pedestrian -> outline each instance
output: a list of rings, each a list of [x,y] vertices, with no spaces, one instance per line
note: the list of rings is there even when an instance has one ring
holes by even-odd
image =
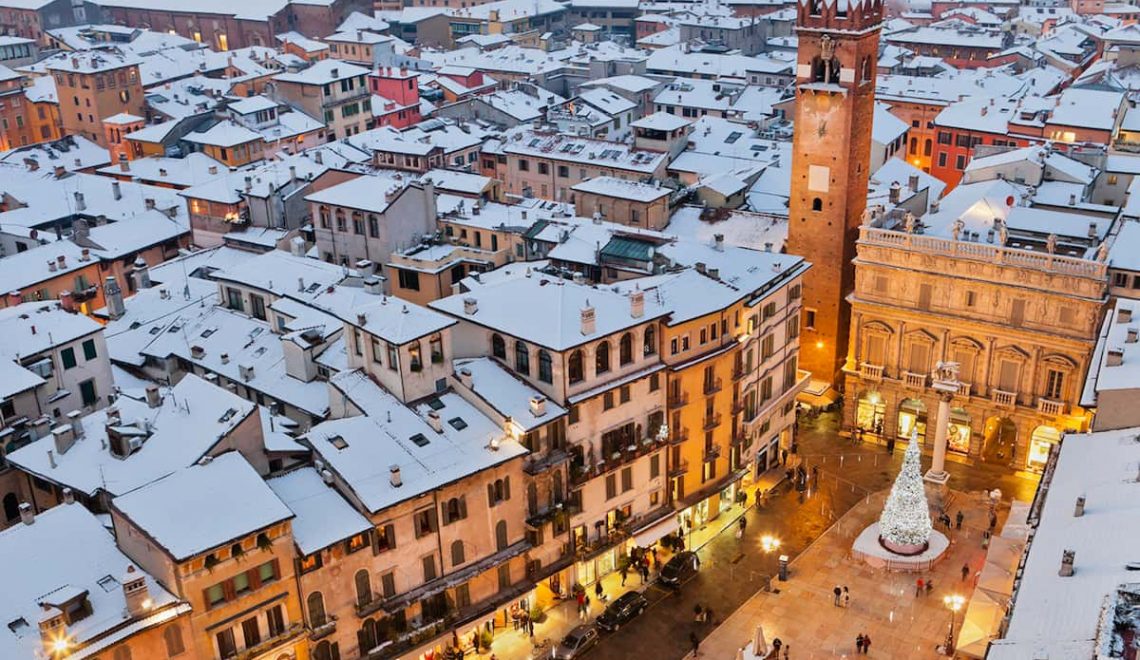
[[[857,654],[861,654],[863,650],[864,638],[862,633],[857,635],[855,645]]]
[[[819,473],[820,473],[818,465],[813,465],[811,470],[813,482],[813,487],[818,488],[819,478]]]
[[[848,588],[845,584],[842,589],[843,593],[843,605],[845,608],[849,605],[850,597]]]
[[[528,631],[531,638],[535,638],[534,627],[535,621],[528,615],[527,620]]]
[[[711,623],[715,625],[715,621],[713,617],[713,611],[711,607],[706,606],[704,615],[706,622]]]
[[[738,521],[739,530],[738,534],[738,538],[742,538],[745,532],[747,524],[746,518],[742,515]]]
[[[842,588],[838,585],[836,585],[833,590],[834,598],[834,603],[833,601],[834,606],[839,607],[840,605],[840,600],[842,593]]]
[[[922,595],[924,586],[924,581],[921,577],[916,580],[916,587],[915,596],[917,597]]]
[[[694,607],[694,621],[698,623],[703,622],[703,608],[698,602]]]
[[[788,454],[788,450],[785,448],[781,450],[781,455],[782,465],[785,466],[787,465]]]
[[[959,510],[956,515],[956,529],[960,530],[962,526],[964,520],[964,516],[963,511]]]
[[[604,591],[600,577],[595,584],[595,594],[599,602],[604,602]]]
[[[982,541],[982,548],[984,549],[988,548],[989,542],[992,533],[988,530],[983,530]]]
[[[657,548],[655,546],[651,551],[653,563],[655,567],[659,565],[658,554]]]
[[[871,639],[869,635],[865,634],[863,636],[863,654],[868,654],[871,644]]]
[[[961,569],[962,581],[965,581],[968,577],[970,573],[970,568],[968,564],[963,564]]]
[[[623,565],[620,572],[621,580],[621,586],[626,586],[627,576],[629,567],[629,563]]]
[[[699,654],[699,639],[695,632],[696,631],[691,631],[689,637],[692,648],[692,655],[696,658]]]
[[[925,585],[925,595],[929,596],[931,594],[933,587],[933,582],[932,578],[927,578]]]
[[[989,526],[989,532],[993,532],[996,527],[997,522],[997,518],[995,513],[991,511],[990,513]]]
[[[641,567],[641,575],[643,584],[649,581],[649,567],[644,563]]]

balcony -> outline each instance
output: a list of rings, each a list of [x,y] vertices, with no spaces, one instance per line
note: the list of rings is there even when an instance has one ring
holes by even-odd
[[[718,412],[704,418],[704,422],[702,428],[706,431],[714,429],[721,424],[722,419],[722,415]]]
[[[669,436],[669,444],[681,444],[688,440],[689,436],[687,428],[672,429]]]
[[[704,448],[703,455],[703,461],[708,462],[720,458],[721,452],[720,446],[715,445]]]
[[[1017,394],[1013,392],[1010,392],[994,389],[992,395],[993,402],[999,407],[1013,409],[1017,404]]]
[[[735,382],[742,380],[749,372],[742,363],[737,365],[735,365],[732,374],[732,380]]]
[[[749,440],[748,436],[745,432],[741,431],[733,435],[730,440],[730,444],[734,446],[745,447],[749,444]]]
[[[668,472],[669,476],[679,476],[687,473],[689,465],[688,460],[681,460],[680,462],[670,465]]]
[[[903,375],[903,383],[905,387],[913,389],[923,389],[926,387],[928,375],[924,373],[918,373],[907,371]]]
[[[1057,416],[1066,414],[1067,410],[1066,403],[1059,401],[1042,397],[1038,399],[1037,409],[1039,413],[1050,416]]]
[[[703,393],[706,395],[710,395],[719,392],[722,388],[722,379],[718,377],[713,379],[704,381],[703,386]]]
[[[969,383],[958,382],[958,387],[957,394],[961,396],[968,397],[972,394],[972,385]]]
[[[735,415],[743,411],[745,406],[743,400],[739,399],[734,401],[731,408],[731,414]]]
[[[683,407],[688,404],[689,400],[688,392],[678,391],[676,392],[670,392],[667,401],[667,405],[670,409]]]
[[[245,649],[239,652],[235,657],[236,660],[248,660],[262,655],[266,655],[303,634],[304,628],[302,624],[298,622],[291,625],[276,635],[265,639],[256,645]]]
[[[860,373],[861,377],[865,380],[874,381],[881,381],[883,377],[884,367],[881,365],[874,365],[867,363],[862,363]]]
[[[336,631],[336,617],[331,615],[325,623],[315,627],[309,632],[309,639],[312,641],[317,641],[331,634]]]

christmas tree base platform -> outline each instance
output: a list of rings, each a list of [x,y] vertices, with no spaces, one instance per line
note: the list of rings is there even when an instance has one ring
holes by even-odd
[[[909,572],[929,571],[944,556],[949,547],[949,540],[945,535],[937,531],[931,532],[925,549],[920,549],[914,554],[902,554],[891,551],[880,542],[879,522],[875,522],[861,532],[854,542],[852,548],[852,557],[876,568],[885,568],[890,571]]]

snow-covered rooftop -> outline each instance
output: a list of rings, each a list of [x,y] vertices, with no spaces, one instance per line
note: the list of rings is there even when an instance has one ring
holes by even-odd
[[[280,500],[293,512],[292,530],[294,542],[302,555],[308,555],[358,534],[367,532],[372,526],[369,520],[355,509],[332,487],[325,483],[318,471],[312,467],[303,467],[276,478],[269,479],[267,483]]]

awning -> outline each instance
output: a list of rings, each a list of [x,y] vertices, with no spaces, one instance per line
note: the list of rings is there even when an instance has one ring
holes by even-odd
[[[665,536],[678,530],[679,529],[678,516],[670,514],[660,521],[634,534],[633,538],[637,546],[642,547],[648,547]]]

